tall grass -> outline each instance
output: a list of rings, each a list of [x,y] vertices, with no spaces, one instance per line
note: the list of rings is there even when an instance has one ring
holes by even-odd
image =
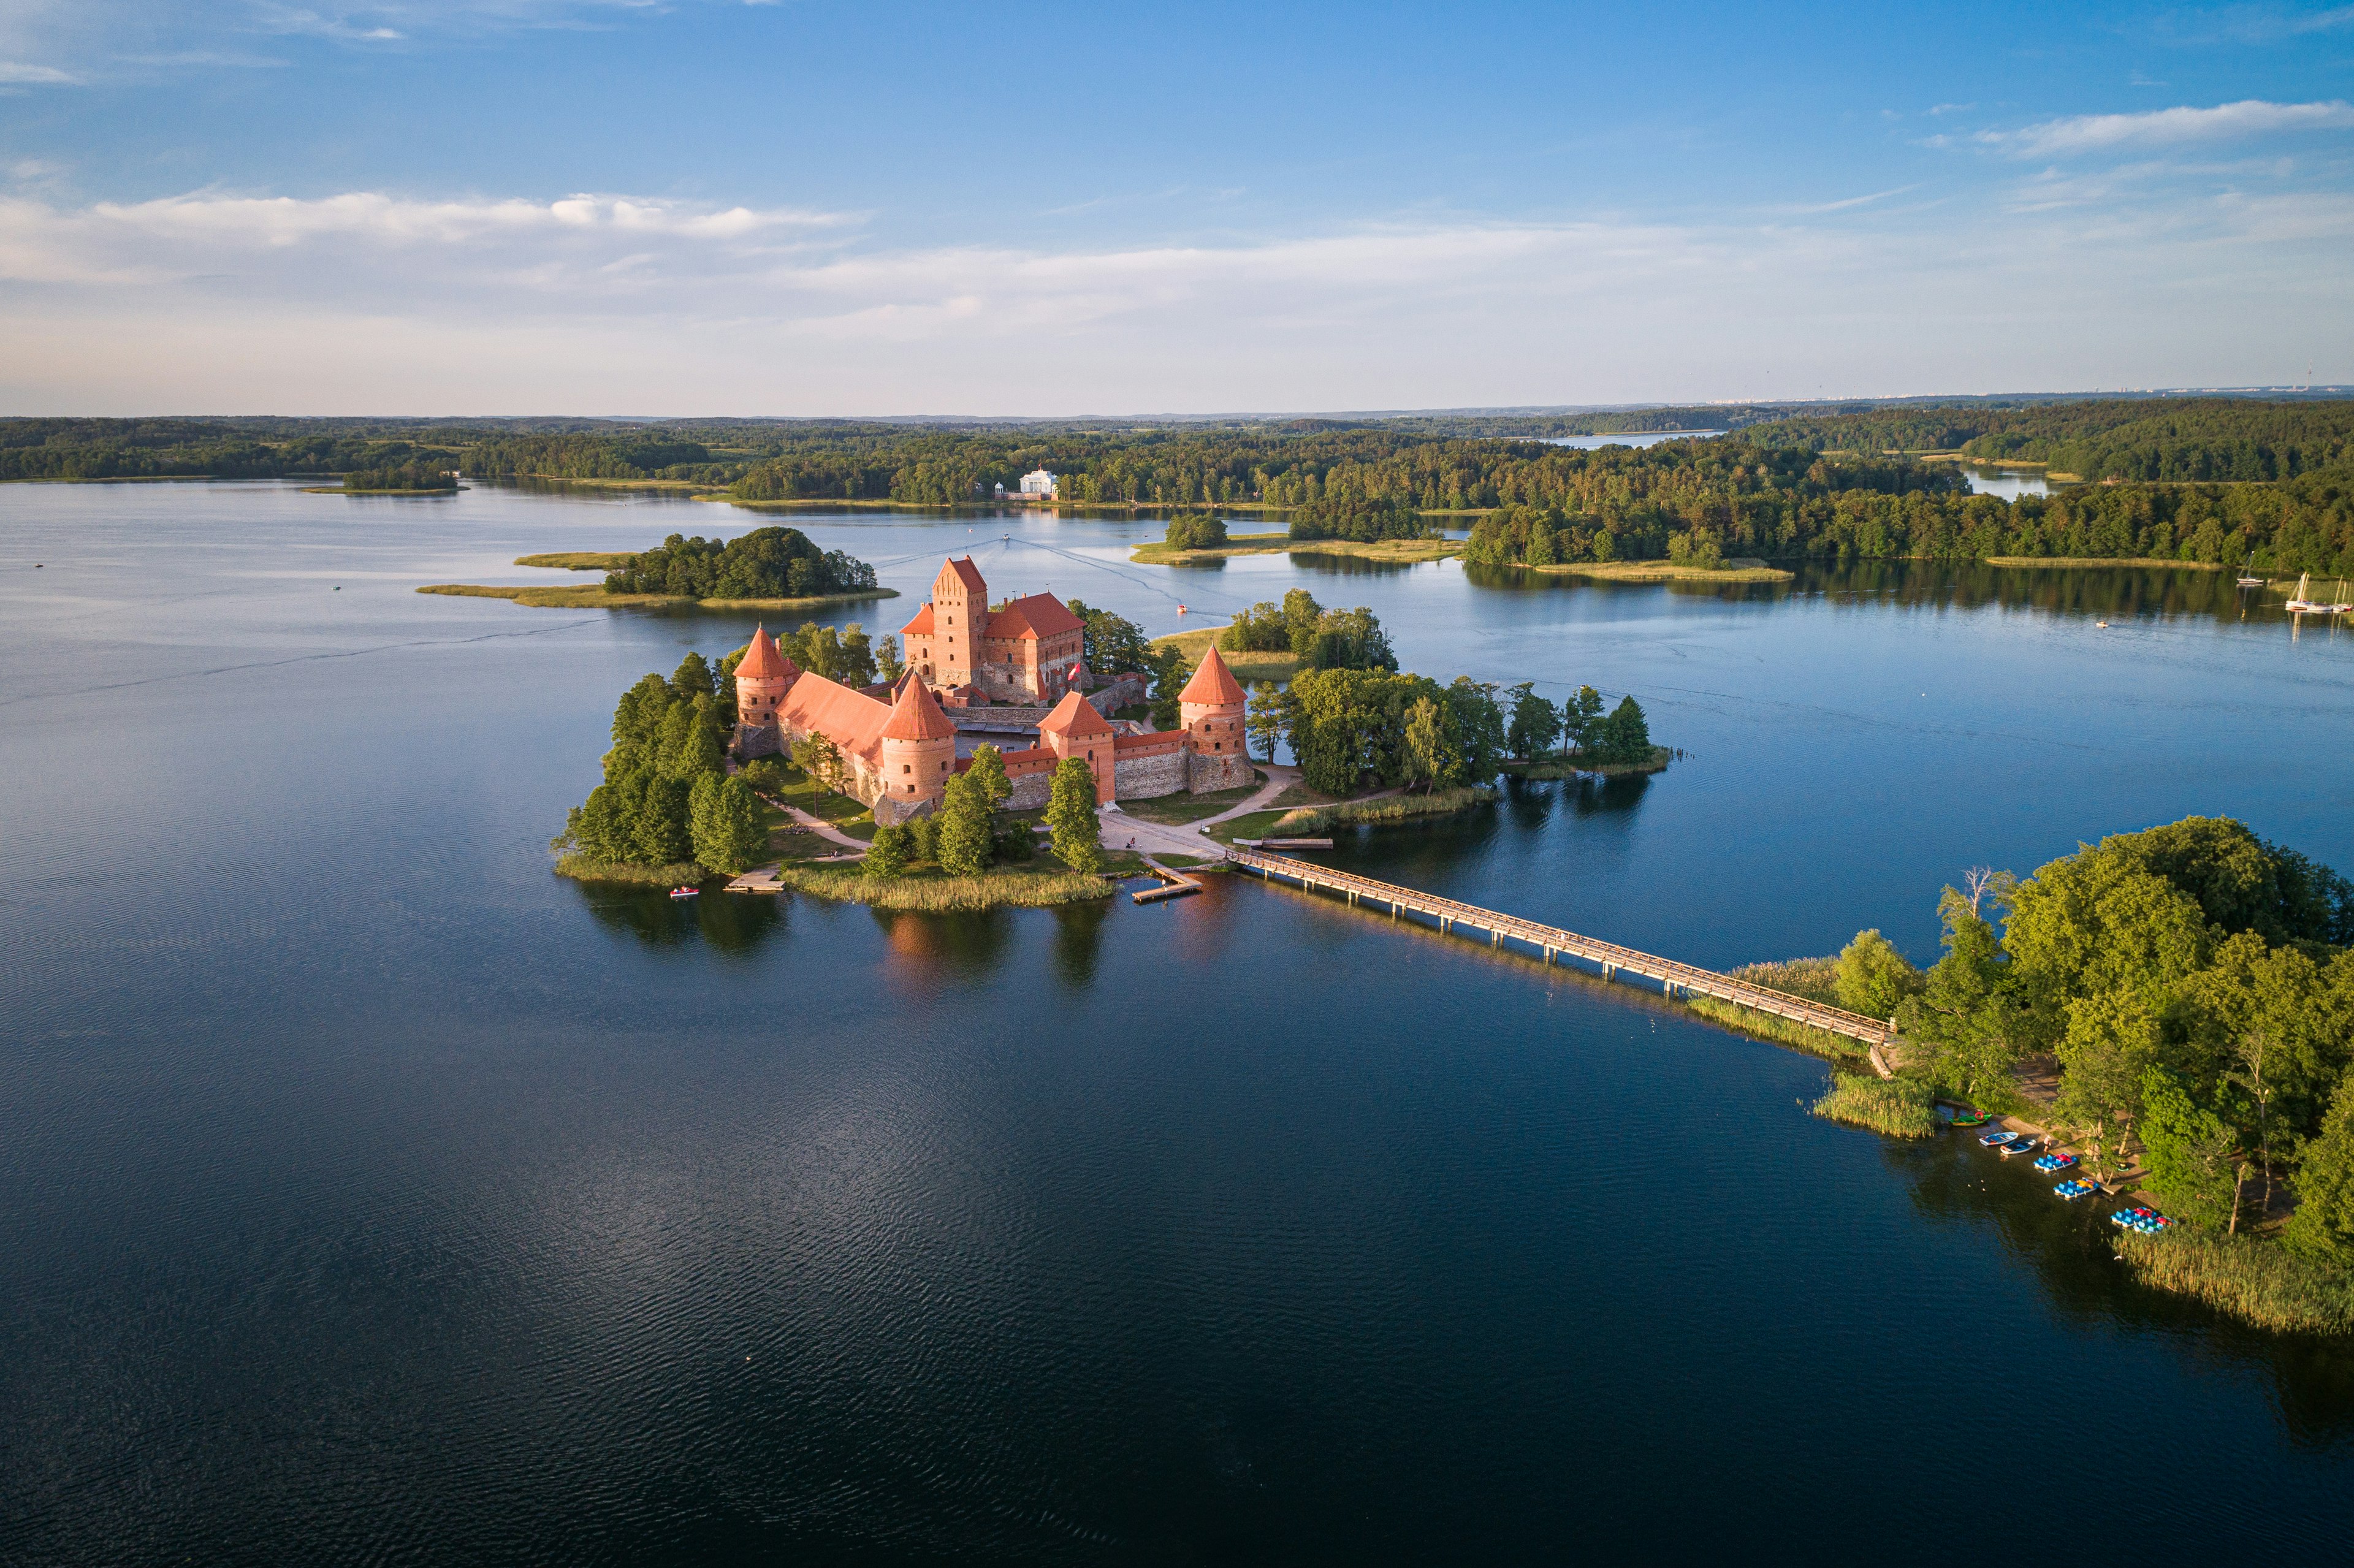
[[[1844,1074],[1837,1078],[1829,1093],[1811,1108],[1817,1117],[1864,1128],[1893,1137],[1929,1138],[1938,1129],[1929,1088],[1901,1079],[1890,1080]]]
[[[2158,1235],[2121,1233],[2116,1253],[2141,1282],[2158,1289],[2195,1298],[2246,1322],[2272,1330],[2338,1334],[2354,1332],[2354,1274],[2300,1256],[2274,1242],[2178,1228]]]
[[[1496,789],[1484,786],[1468,786],[1420,795],[1399,795],[1362,801],[1338,803],[1295,809],[1275,821],[1267,837],[1316,836],[1339,824],[1387,822],[1452,812],[1498,798]]]
[[[1757,962],[1744,965],[1731,971],[1731,978],[1829,1006],[1845,1007],[1837,993],[1835,975],[1837,959],[1834,956]]]
[[[968,877],[920,873],[888,878],[867,878],[856,868],[785,864],[779,866],[779,876],[787,886],[820,896],[867,904],[885,910],[939,913],[969,912],[1001,906],[1036,907],[1109,896],[1115,889],[1106,878],[1064,870],[996,870]]]
[[[1734,1030],[1776,1044],[1787,1045],[1837,1060],[1864,1060],[1870,1048],[1862,1042],[1772,1014],[1757,1012],[1723,1000],[1703,996],[1683,998],[1683,1004],[1701,1015]]]

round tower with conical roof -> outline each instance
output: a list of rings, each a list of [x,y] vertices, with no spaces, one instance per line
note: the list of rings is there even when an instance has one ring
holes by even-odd
[[[956,729],[919,675],[904,683],[888,720],[880,733],[878,755],[882,786],[875,807],[877,821],[900,822],[938,800],[955,768]]]
[[[1188,789],[1194,793],[1240,787],[1253,781],[1244,731],[1246,695],[1213,644],[1180,694],[1181,721],[1193,758],[1188,767]]]
[[[801,672],[762,626],[758,627],[735,673],[739,754],[763,753],[783,748],[779,723],[779,709]]]

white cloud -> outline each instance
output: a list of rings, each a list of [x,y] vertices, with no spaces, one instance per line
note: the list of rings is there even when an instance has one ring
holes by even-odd
[[[1953,207],[1704,225],[1592,220],[1395,222],[1223,243],[889,245],[830,215],[600,196],[429,202],[364,192],[311,200],[203,192],[154,202],[69,207],[0,196],[1,409],[229,408],[644,410],[980,412],[1391,407],[1887,390],[2272,380],[2271,360],[2317,340],[2354,340],[2354,197],[2323,192],[2184,196],[2173,182],[2042,192],[2066,212]]]
[[[1977,141],[2024,157],[2049,157],[2114,149],[2175,145],[2293,131],[2315,131],[2354,127],[2354,105],[2343,101],[2285,103],[2252,100],[2209,108],[2179,107],[2141,112],[2073,116],[2041,122],[2013,131],[1979,132]]]
[[[65,71],[53,67],[12,61],[0,60],[0,84],[73,85],[78,83],[80,79]]]

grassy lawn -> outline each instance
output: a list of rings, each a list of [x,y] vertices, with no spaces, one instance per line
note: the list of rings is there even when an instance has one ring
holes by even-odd
[[[1255,772],[1254,785],[1195,795],[1180,792],[1168,797],[1121,801],[1122,811],[1144,821],[1168,825],[1183,825],[1226,810],[1248,799],[1266,780],[1266,774]]]
[[[1299,660],[1288,652],[1233,652],[1221,650],[1222,657],[1236,679],[1247,684],[1261,681],[1285,683],[1299,672]],[[1209,648],[1225,629],[1209,627],[1154,640],[1154,646],[1175,645],[1192,665],[1198,667]]]

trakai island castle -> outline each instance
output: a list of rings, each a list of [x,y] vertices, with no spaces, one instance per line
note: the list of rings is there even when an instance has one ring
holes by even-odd
[[[1213,647],[1181,694],[1181,728],[1159,733],[1104,712],[1141,696],[1132,677],[1100,684],[1083,662],[1083,623],[1050,594],[1027,595],[991,607],[983,577],[969,557],[947,561],[935,581],[933,597],[903,629],[907,670],[896,683],[856,690],[797,667],[761,628],[735,672],[738,719],[734,747],[745,758],[785,752],[806,735],[824,736],[843,759],[845,791],[871,806],[879,823],[899,822],[932,808],[949,777],[970,766],[961,734],[1035,732],[1038,744],[1002,754],[1016,810],[1046,804],[1053,768],[1066,757],[1083,758],[1094,775],[1098,802],[1228,789],[1252,782],[1244,735],[1245,693]]]

